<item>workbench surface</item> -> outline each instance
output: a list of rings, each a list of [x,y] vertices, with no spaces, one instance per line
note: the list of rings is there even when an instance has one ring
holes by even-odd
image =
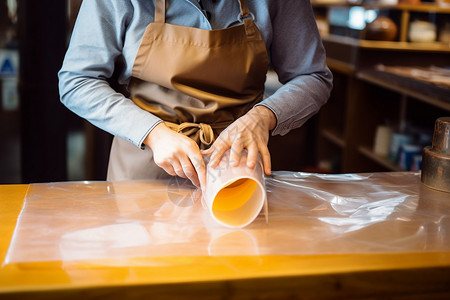
[[[309,252],[301,248],[295,255],[273,253],[269,250],[258,255],[239,255],[230,251],[231,255],[191,255],[180,246],[179,255],[153,256],[136,258],[130,256],[82,259],[78,258],[75,262],[61,259],[41,261],[21,261],[16,257],[0,268],[0,299],[58,299],[100,298],[121,299],[141,299],[146,296],[156,299],[186,298],[201,299],[366,299],[389,296],[393,299],[448,299],[450,295],[450,252],[448,247],[450,232],[450,210],[434,213],[433,209],[443,210],[449,207],[450,198],[448,194],[431,190],[420,185],[420,175],[409,173],[386,173],[373,176],[377,181],[390,186],[390,191],[395,190],[398,179],[398,191],[412,190],[409,200],[417,204],[411,210],[418,211],[426,207],[420,214],[425,239],[410,249],[397,248],[391,251],[382,248],[329,253],[317,245]],[[4,261],[15,229],[17,235],[17,225],[29,218],[25,209],[18,220],[26,198],[32,204],[33,196],[28,189],[35,188],[55,187],[55,184],[39,185],[0,185],[0,261]],[[269,202],[277,200],[270,193],[274,192],[274,182],[282,178],[284,183],[290,185],[299,184],[309,188],[318,182],[328,187],[335,197],[337,193],[334,186],[328,183],[336,183],[336,178],[323,177],[309,181],[310,175],[285,174],[268,184]],[[376,222],[359,230],[393,246],[392,241],[380,237],[391,229]],[[270,226],[277,223],[277,217],[271,219],[269,210],[269,224],[258,223],[248,230],[261,230],[257,226]],[[332,243],[341,242],[344,250],[349,235],[336,232],[341,238]],[[424,218],[433,213],[440,216],[439,220],[427,223]],[[396,216],[389,220],[414,219],[417,213],[413,213],[408,216]],[[94,187],[109,183],[84,183],[84,186]],[[66,189],[81,183],[61,183]],[[320,205],[308,208],[316,214]],[[398,230],[398,226],[393,223],[392,230]],[[341,190],[345,183],[338,181]],[[309,193],[314,199],[317,193]],[[310,220],[313,215],[303,216]],[[430,207],[429,203],[434,201],[434,206]]]

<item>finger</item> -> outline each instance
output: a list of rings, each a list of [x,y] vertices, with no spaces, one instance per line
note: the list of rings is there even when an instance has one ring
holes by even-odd
[[[229,161],[231,165],[235,167],[239,165],[242,154],[243,146],[243,144],[241,140],[234,142],[230,150],[230,159]]]
[[[247,161],[247,167],[251,168],[252,169],[256,166],[256,162],[258,157],[258,152],[259,154],[258,148],[256,144],[252,144],[246,149],[248,150]]]
[[[200,187],[200,185],[197,174],[190,160],[186,158],[186,159],[182,161],[182,165],[183,171],[186,176],[196,187]]]
[[[208,164],[210,162],[211,158],[211,154],[213,153],[214,149],[214,147],[213,146],[206,150],[200,150],[200,152],[202,156],[202,165]]]
[[[172,164],[174,170],[177,176],[178,176],[182,178],[187,178],[186,173],[185,175],[184,167],[178,162]]]
[[[264,170],[264,172],[266,175],[270,175],[271,173],[271,158],[270,153],[266,144],[261,143],[259,148],[259,152],[261,153]]]
[[[213,146],[209,147],[211,148],[205,149],[200,151],[202,155],[207,156],[212,154],[214,150],[215,147]]]
[[[206,189],[206,179],[207,175],[205,163],[206,162],[202,161],[198,164],[194,166],[196,170],[198,178],[200,183],[200,187],[202,190]]]
[[[166,162],[162,164],[156,164],[161,168],[167,173],[172,176],[176,176],[177,174],[174,169],[172,165],[173,164],[171,164],[167,162]]]
[[[164,171],[167,171],[165,172],[172,176],[177,176],[177,174],[174,169],[170,166],[170,168],[163,168]]]
[[[195,173],[195,175],[200,186],[197,186],[203,189],[206,185],[206,167],[202,156],[200,152],[198,151],[194,151],[196,152],[191,152],[190,156],[189,154],[189,159],[194,169]]]
[[[210,166],[213,168],[217,167],[219,164],[223,155],[223,154],[230,148],[225,146],[227,145],[222,144],[220,145],[215,147],[215,151],[212,153],[210,162]]]

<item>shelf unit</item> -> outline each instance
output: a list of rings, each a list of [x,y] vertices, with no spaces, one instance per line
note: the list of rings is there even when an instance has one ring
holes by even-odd
[[[397,165],[392,163],[386,159],[386,158],[376,154],[370,148],[363,146],[359,146],[358,150],[361,154],[365,156],[369,159],[390,171],[405,171],[405,170]]]
[[[373,70],[365,70],[355,73],[358,79],[374,84],[386,89],[394,91],[406,96],[418,99],[421,101],[433,106],[443,109],[443,110],[450,111],[450,90],[438,87],[429,87],[431,91],[421,87],[428,87],[426,83],[422,83],[410,80],[411,84],[407,85],[408,79],[405,79],[403,84],[398,84],[399,77],[397,80],[390,80],[387,78],[383,78],[383,76],[389,75],[379,71]],[[391,76],[395,78],[395,76]]]
[[[448,66],[450,61],[450,48],[448,44],[440,43],[413,43],[407,41],[407,32],[411,14],[415,12],[428,13],[450,14],[450,6],[444,7],[432,4],[422,4],[418,5],[365,5],[365,8],[400,11],[399,38],[395,41],[372,41],[331,34],[323,35],[322,40],[327,52],[327,62],[334,75],[334,88],[328,102],[318,114],[317,141],[318,165],[324,165],[323,161],[328,161],[332,173],[372,172],[381,171],[400,171],[405,170],[386,159],[372,152],[376,128],[388,121],[393,124],[407,124],[428,128],[432,132],[435,120],[439,117],[450,115],[450,89],[441,88],[415,80],[392,76],[376,70],[378,64],[406,66]],[[321,3],[313,0],[312,7],[324,9],[334,6],[350,6],[355,5],[343,2]]]
[[[349,43],[363,47],[386,49],[396,49],[416,51],[422,51],[426,50],[433,51],[442,51],[446,52],[450,51],[450,44],[437,41],[429,43],[412,42],[408,41],[408,34],[412,17],[417,17],[417,14],[421,15],[439,15],[444,22],[448,22],[448,14],[450,14],[450,5],[446,4],[436,3],[406,4],[389,5],[373,3],[361,4],[356,4],[351,2],[341,1],[330,1],[312,0],[311,3],[318,19],[328,19],[327,15],[330,8],[343,8],[360,7],[366,10],[376,10],[382,12],[397,12],[393,19],[398,28],[397,38],[393,41],[382,41],[368,40],[364,39],[363,30],[361,30],[361,34],[358,39],[352,38],[345,39],[342,35],[327,34],[322,36],[325,39],[334,39],[339,38],[345,43]]]
[[[374,137],[378,125],[383,125],[386,120],[401,123],[407,121],[414,125],[424,126],[432,130],[435,121],[438,117],[450,115],[450,101],[408,88],[374,75],[367,71],[356,72],[355,76],[350,76],[334,71],[336,80],[345,80],[349,81],[346,86],[350,89],[345,95],[333,93],[328,104],[323,107],[318,117],[318,146],[319,160],[329,160],[331,165],[336,167],[330,171],[335,173],[389,171],[402,171],[402,168],[373,152]],[[335,127],[333,121],[330,121],[329,114],[342,119],[337,122],[345,125]],[[346,103],[338,107],[337,103]]]

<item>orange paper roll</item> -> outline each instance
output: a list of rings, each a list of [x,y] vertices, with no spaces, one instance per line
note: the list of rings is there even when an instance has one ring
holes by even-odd
[[[219,165],[215,169],[207,165],[207,183],[204,198],[209,211],[214,220],[227,227],[238,228],[244,227],[252,222],[258,216],[267,200],[261,159],[259,158],[255,168],[252,169],[247,167],[247,151],[243,152],[238,166],[233,166],[230,162],[230,151],[226,151]]]

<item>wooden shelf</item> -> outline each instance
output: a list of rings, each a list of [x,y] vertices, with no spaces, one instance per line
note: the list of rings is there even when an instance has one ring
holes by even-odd
[[[421,12],[450,13],[450,5],[443,3],[431,3],[409,4],[401,4],[391,5],[375,3],[367,3],[363,4],[353,3],[343,0],[311,0],[312,7],[346,7],[344,6],[350,7],[355,6],[362,7],[366,9],[372,9],[385,10],[389,9],[394,10],[410,11]]]
[[[339,136],[339,134],[327,129],[325,129],[321,131],[321,134],[324,138],[338,146],[342,148],[345,148],[345,142],[343,138]]]
[[[330,69],[337,71],[344,74],[350,75],[354,73],[355,71],[355,67],[353,64],[345,62],[329,57],[327,57],[327,64]]]
[[[391,171],[405,171],[404,169],[392,163],[385,158],[376,154],[371,150],[367,147],[363,146],[358,147],[358,151],[366,157],[372,160]]]
[[[328,42],[336,42],[347,45],[367,49],[387,50],[410,51],[420,51],[424,52],[428,51],[437,52],[450,52],[450,45],[445,43],[438,42],[428,43],[420,43],[392,41],[381,41],[363,40],[350,37],[337,35],[333,34],[326,35],[322,36],[322,40]]]
[[[399,4],[392,7],[390,8],[395,9],[412,11],[421,12],[427,12],[446,13],[450,13],[450,6],[449,4],[439,3],[422,3],[420,4]]]
[[[450,111],[450,90],[442,88],[416,80],[406,78],[396,75],[374,70],[366,70],[357,72],[357,78],[390,90],[395,91],[404,95],[412,97],[439,108]]]

